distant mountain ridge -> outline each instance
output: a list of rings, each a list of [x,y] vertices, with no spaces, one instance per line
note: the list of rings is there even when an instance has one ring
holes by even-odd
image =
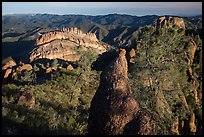
[[[157,19],[162,16],[152,15],[140,16],[136,16],[121,14],[113,14],[92,16],[88,15],[66,15],[44,14],[16,14],[12,15],[2,15],[2,31],[3,53],[3,58],[10,56],[17,58],[21,58],[20,56],[25,53],[16,53],[16,48],[12,47],[11,49],[10,45],[14,45],[19,49],[24,49],[21,51],[28,51],[32,45],[31,41],[35,41],[40,36],[39,33],[46,33],[46,32],[56,28],[58,29],[76,27],[86,33],[95,33],[100,42],[101,41],[111,45],[117,47],[135,44],[134,43],[138,33],[138,29],[147,25],[151,25],[155,26]],[[202,30],[202,15],[198,16],[188,17],[183,17],[185,24],[186,29],[198,30]]]

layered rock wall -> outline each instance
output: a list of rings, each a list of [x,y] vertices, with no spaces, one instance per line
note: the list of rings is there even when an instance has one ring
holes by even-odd
[[[106,49],[104,45],[99,42],[95,34],[93,33],[84,33],[80,30],[74,27],[75,28],[64,28],[61,30],[49,32],[42,35],[36,40],[36,47],[31,51],[29,59],[30,59],[30,62],[37,59],[42,58],[54,59],[55,58],[62,59],[68,61],[76,61],[80,59],[80,57],[77,53],[76,48],[78,46],[82,46],[86,48],[90,48],[94,50],[95,53],[101,54],[106,51]]]

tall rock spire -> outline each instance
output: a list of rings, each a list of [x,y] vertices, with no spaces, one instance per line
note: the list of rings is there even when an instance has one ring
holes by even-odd
[[[103,135],[109,135],[134,134],[145,134],[141,128],[145,129],[143,127],[151,121],[153,126],[147,127],[150,129],[154,129],[150,131],[152,132],[144,131],[148,134],[155,134],[155,123],[147,114],[142,112],[145,112],[140,107],[139,103],[134,99],[130,96],[131,90],[128,80],[127,69],[128,71],[127,65],[127,61],[125,55],[126,51],[122,48],[117,58],[112,61],[106,68],[102,73],[100,79],[100,85],[98,89],[91,102],[91,106],[89,111],[88,130],[88,134]],[[142,125],[141,121],[146,115],[146,123]],[[139,127],[138,124],[141,124]],[[137,123],[133,122],[136,121]]]

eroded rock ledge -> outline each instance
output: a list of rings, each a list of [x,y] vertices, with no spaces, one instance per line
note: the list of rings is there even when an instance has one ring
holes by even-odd
[[[156,134],[156,125],[155,121],[152,116],[151,113],[146,110],[142,109],[137,101],[131,97],[131,89],[128,80],[127,69],[128,71],[127,65],[127,61],[125,56],[126,52],[123,48],[119,54],[117,58],[110,63],[102,73],[100,79],[100,85],[98,89],[91,102],[91,106],[89,111],[88,130],[88,134],[101,135],[121,135],[125,134],[144,135],[151,135]]]
[[[100,43],[95,34],[93,33],[85,33],[80,30],[79,29],[74,27],[75,28],[64,28],[61,30],[57,30],[46,33],[41,35],[36,41],[36,47],[31,51],[29,59],[30,59],[30,62],[37,59],[42,58],[54,59],[55,58],[62,59],[68,61],[76,61],[80,59],[80,57],[77,53],[76,48],[78,46],[80,46],[84,48],[92,48],[96,53],[101,54],[106,51],[106,49],[104,45]]]

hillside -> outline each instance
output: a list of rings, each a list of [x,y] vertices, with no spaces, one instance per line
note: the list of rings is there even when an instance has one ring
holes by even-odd
[[[29,14],[23,15],[8,15],[2,16],[2,110],[2,134],[26,134],[73,135],[97,134],[120,135],[198,135],[202,134],[202,28],[202,20],[201,16],[188,17],[158,16],[144,16],[140,17],[128,15],[113,14],[96,16],[73,15]]]
[[[26,62],[25,56],[33,47],[33,41],[39,37],[39,33],[45,33],[53,29],[59,28],[57,29],[76,27],[80,29],[85,33],[89,32],[91,33],[95,33],[99,40],[114,46],[116,47],[130,45],[135,44],[135,37],[137,37],[137,29],[146,25],[155,25],[156,21],[159,16],[153,15],[144,16],[140,17],[127,15],[113,14],[96,16],[76,15],[64,15],[42,14],[16,14],[12,15],[2,15],[2,44],[3,56],[2,54],[3,59],[10,56],[18,60],[25,60]],[[191,33],[201,34],[202,24],[202,20],[201,16],[197,16],[193,17],[184,17],[186,29]],[[16,48],[20,52],[16,53]]]

